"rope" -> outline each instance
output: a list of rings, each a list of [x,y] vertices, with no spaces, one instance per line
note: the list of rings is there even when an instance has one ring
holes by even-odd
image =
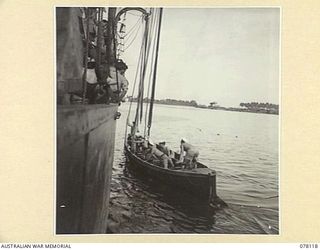
[[[148,82],[147,98],[149,99],[150,90],[151,82],[152,73],[154,69],[153,64],[151,64],[151,69],[150,67]],[[146,133],[147,123],[148,114],[149,102],[146,103],[145,120],[144,133],[144,137],[146,137]],[[152,23],[151,38],[155,32],[156,32],[156,26],[157,16],[153,19]],[[153,42],[152,52],[151,57],[151,63],[154,61],[155,51],[155,42]]]
[[[86,42],[86,49],[84,61],[84,69],[82,82],[83,84],[83,98],[82,103],[85,104],[85,98],[87,91],[87,82],[86,84],[87,77],[87,66],[88,62],[89,44],[89,9],[88,7],[86,12],[87,19]]]
[[[139,108],[140,108],[139,104],[141,101],[141,90],[142,78],[143,72],[142,74],[144,62],[145,50],[145,40],[143,35],[142,40],[141,57],[141,65],[139,65],[140,67],[140,79],[138,91],[138,97],[137,102],[136,115],[134,119],[135,120],[135,124],[138,128],[138,126],[139,118],[138,120],[139,114]]]
[[[125,51],[132,45],[136,38],[138,34],[141,27],[141,26],[140,24],[138,29],[139,30],[137,30],[135,35],[128,46],[125,48],[123,48],[123,51]],[[124,41],[125,44],[127,41]]]
[[[141,123],[142,112],[143,114],[143,89],[145,69],[146,60],[147,42],[146,38],[147,28],[147,24],[145,24],[145,31],[143,35],[144,46],[143,48],[142,63],[140,66],[140,80],[138,97],[137,110],[135,121],[138,126],[139,120]],[[138,119],[139,117],[140,119]]]
[[[97,23],[98,21],[97,40],[97,45],[96,50],[97,54],[96,63],[96,68],[99,73],[99,78],[102,78],[101,77],[100,70],[101,60],[101,56],[102,38],[102,22],[101,24],[102,18],[102,8],[98,8],[98,15],[97,13],[98,19]],[[100,80],[102,79],[98,79]]]
[[[153,108],[153,104],[155,93],[155,89],[157,70],[158,57],[159,51],[160,37],[161,25],[162,19],[162,15],[163,9],[161,8],[160,7],[159,18],[158,28],[157,41],[156,56],[154,64],[153,84],[152,88],[152,92],[150,105],[150,109],[148,125],[148,136],[150,135],[150,131],[152,122]]]
[[[138,34],[141,27],[142,22],[141,21],[139,26],[136,25],[139,24],[139,21],[142,20],[142,14],[140,17],[134,25],[129,31],[128,33],[122,36],[122,35],[117,32],[116,34],[117,36],[120,40],[120,46],[118,49],[118,57],[120,57],[120,53],[122,53],[126,50],[132,45],[136,38]],[[135,34],[132,40],[131,40],[129,45],[125,48],[124,49],[124,44],[126,44],[131,37],[133,33],[134,34]],[[136,30],[137,26],[139,28]],[[134,30],[135,32],[135,33],[133,32]],[[126,40],[123,39],[126,38]]]
[[[143,68],[143,73],[141,79],[142,82],[140,90],[141,95],[139,100],[140,100],[141,105],[140,110],[141,108],[140,118],[140,122],[142,121],[143,105],[143,101],[144,87],[143,85],[145,77],[146,69],[149,56],[149,53],[151,45],[151,39],[148,40],[148,35],[149,29],[151,30],[153,21],[150,26],[147,21],[146,23],[146,34],[145,38],[147,46],[145,48],[145,58]],[[151,8],[150,13],[152,13],[153,8],[152,10]],[[152,34],[153,33],[151,33],[150,38]]]
[[[135,16],[141,16],[139,15],[135,14],[128,12],[126,12],[130,15]]]
[[[142,42],[139,55],[139,59],[138,59],[136,72],[134,82],[132,93],[132,99],[131,99],[128,113],[126,122],[125,137],[125,143],[127,139],[127,129],[129,121],[129,117],[130,117],[132,107],[133,99],[134,94],[137,81],[137,78],[139,71],[140,64],[142,64],[143,49],[144,45],[144,40],[143,38]],[[138,126],[138,124],[135,125]]]
[[[114,47],[113,52],[114,50],[114,58],[116,61],[117,57],[117,53],[116,48],[117,48],[116,43],[115,31],[115,28],[112,24],[111,29],[112,27],[112,35]],[[118,71],[116,67],[115,66],[116,72],[116,80],[117,84],[118,98],[119,100],[120,93],[120,89],[118,75]],[[121,101],[120,99],[119,102]]]
[[[139,121],[142,122],[143,106],[144,86],[144,82],[146,75],[147,69],[147,65],[149,61],[150,49],[151,51],[151,57],[149,73],[148,80],[147,96],[148,98],[150,93],[151,79],[153,74],[153,87],[155,83],[155,67],[157,64],[157,53],[159,45],[159,31],[161,23],[161,16],[162,10],[160,9],[159,15],[152,15],[151,17],[150,24],[147,19],[145,26],[145,31],[142,38],[143,39],[140,51],[139,61],[138,62],[134,85],[132,95],[133,96],[135,89],[137,81],[137,76],[139,72],[140,77],[137,108],[135,118],[135,126],[139,127]],[[147,113],[149,104],[147,103],[144,125],[144,135],[146,135]],[[131,113],[132,105],[132,101],[131,99],[127,120],[127,124],[129,123],[129,118]],[[150,9],[150,13],[152,13],[154,9]],[[154,94],[154,87],[153,90],[153,96]],[[157,32],[157,34],[154,38],[154,36]],[[153,59],[156,57],[156,60]],[[150,121],[150,115],[149,118]],[[127,125],[126,129],[127,131]]]
[[[137,22],[133,25],[135,26],[131,26],[133,27],[126,33],[128,34],[123,35],[123,39],[124,38],[130,35],[130,33],[131,35],[133,31],[137,26],[138,23],[139,25],[139,21],[142,19],[142,15],[141,14],[140,18],[138,18]],[[141,26],[141,22],[140,25],[139,26]]]
[[[148,19],[146,19],[144,37],[145,42],[144,51],[144,58],[143,56],[144,62],[142,66],[142,73],[140,88],[140,99],[139,97],[140,105],[140,122],[142,121],[143,109],[143,103],[144,87],[144,83],[146,68],[146,66],[148,58],[148,34],[149,24]]]
[[[141,61],[142,63],[142,56],[143,42],[140,49],[140,53],[138,61],[137,66],[135,77],[134,82],[132,93],[132,98],[134,94],[134,93],[137,80],[137,77],[139,70],[138,71]],[[132,102],[133,102],[132,99],[130,103],[129,110],[127,120],[128,121],[131,110]]]

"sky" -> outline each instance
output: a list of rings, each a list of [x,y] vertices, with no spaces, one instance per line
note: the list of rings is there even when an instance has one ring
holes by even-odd
[[[213,101],[224,107],[237,107],[242,102],[266,102],[279,104],[279,48],[280,8],[164,8],[161,33],[156,92],[156,99],[164,99],[169,98],[183,100],[194,100],[201,104],[208,105]],[[128,13],[126,17],[127,32],[134,26],[131,38],[126,40],[125,48],[130,45],[122,55],[122,59],[128,64],[129,68],[126,72],[126,76],[130,82],[128,95],[131,95],[139,52],[141,44],[142,26],[138,29],[140,23],[138,13],[134,11]],[[134,33],[138,34],[134,40]]]

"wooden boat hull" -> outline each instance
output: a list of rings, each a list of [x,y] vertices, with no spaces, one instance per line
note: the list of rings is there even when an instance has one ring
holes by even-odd
[[[217,195],[216,190],[216,172],[206,167],[200,163],[200,168],[189,170],[177,170],[165,169],[156,165],[146,161],[136,155],[130,150],[128,146],[125,146],[126,155],[129,161],[130,161],[129,168],[139,172],[145,176],[159,181],[165,185],[171,186],[173,191],[183,191],[194,196],[199,199],[209,204],[215,204],[217,200],[220,200]]]

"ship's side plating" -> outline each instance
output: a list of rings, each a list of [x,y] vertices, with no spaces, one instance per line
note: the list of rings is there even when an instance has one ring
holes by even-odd
[[[81,13],[80,8],[64,8],[58,7],[56,11],[56,41],[57,49],[56,53],[57,75],[57,132],[57,146],[56,155],[57,159],[56,178],[56,234],[102,233],[106,233],[108,213],[110,185],[114,152],[116,120],[118,105],[114,104],[109,105],[99,104],[90,105],[70,104],[70,92],[82,91],[83,85],[82,79],[83,61],[83,42],[80,35],[79,20]]]

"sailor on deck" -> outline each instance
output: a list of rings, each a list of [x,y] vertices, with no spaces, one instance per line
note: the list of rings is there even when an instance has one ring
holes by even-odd
[[[183,138],[181,139],[180,148],[180,158],[178,162],[176,163],[184,163],[186,164],[186,168],[192,169],[193,168],[197,168],[197,164],[199,153],[199,152],[196,147],[192,146],[194,145],[189,144],[185,138]],[[184,155],[185,152],[185,157]]]
[[[117,99],[115,98],[117,93],[119,94],[119,102],[123,99],[126,94],[128,90],[128,85],[129,85],[128,81],[125,76],[125,73],[128,68],[126,64],[121,60],[118,60],[115,64],[115,66],[110,66],[109,76],[107,79],[108,89],[108,93],[112,100]]]

